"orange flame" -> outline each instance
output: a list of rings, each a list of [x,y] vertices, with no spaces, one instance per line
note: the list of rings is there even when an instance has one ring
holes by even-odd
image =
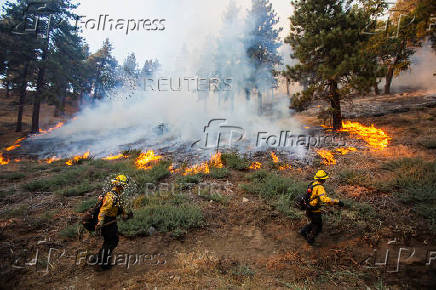
[[[203,163],[194,165],[188,168],[186,168],[183,174],[184,175],[188,175],[192,174],[192,175],[200,173],[208,174],[210,171],[209,166],[207,162],[205,162]]]
[[[135,161],[135,165],[138,169],[142,169],[147,170],[152,168],[153,164],[154,163],[155,163],[163,157],[155,154],[153,150],[148,150],[147,152],[143,153],[140,154]]]
[[[2,153],[0,153],[0,165],[5,165],[9,163],[10,161],[8,158],[4,157]]]
[[[117,155],[111,155],[101,158],[104,160],[115,160],[127,157],[125,156],[121,153]]]
[[[222,153],[218,152],[212,156],[210,160],[210,166],[212,167],[219,168],[223,168],[223,164],[221,158],[221,154]]]
[[[181,168],[174,168],[174,166],[175,165],[171,164],[168,169],[169,170],[171,174],[175,174],[179,172],[180,172]]]
[[[345,148],[338,148],[335,150],[341,153],[341,155],[345,155],[352,151],[357,151],[357,149],[353,147],[349,147]]]
[[[210,172],[210,167],[219,168],[223,168],[223,164],[221,158],[221,154],[222,153],[218,152],[212,156],[211,157],[210,161],[199,164],[194,165],[185,169],[183,175],[194,174],[202,173],[207,174]]]
[[[292,169],[292,166],[289,164],[283,164],[285,165],[279,166],[279,170],[284,171],[282,170]]]
[[[77,163],[79,160],[86,159],[89,157],[90,153],[88,150],[87,152],[82,155],[75,156],[71,159],[67,160],[65,164],[69,166],[73,166],[72,165]]]
[[[364,140],[371,149],[378,150],[382,150],[388,146],[388,142],[391,138],[381,129],[375,128],[372,123],[370,127],[366,127],[358,122],[345,121],[347,122],[342,122],[342,126],[343,128],[339,131],[348,132],[352,135],[356,135],[357,138]]]
[[[279,162],[279,158],[277,156],[274,152],[271,152],[271,156],[273,160],[274,163],[278,163]]]
[[[253,169],[256,170],[261,168],[262,167],[262,163],[258,162],[252,162],[250,166],[249,165],[249,169]]]
[[[53,127],[50,128],[46,130],[42,129],[39,129],[39,133],[42,134],[46,134],[54,130],[63,126],[64,124],[64,122],[60,122],[58,123]]]
[[[278,168],[280,171],[288,169],[290,169],[293,167],[289,164],[285,164],[287,163],[284,164],[279,166],[279,168]],[[278,156],[273,152],[271,152],[271,156],[273,160],[273,163],[278,163],[280,162]]]
[[[316,152],[323,158],[323,164],[328,165],[332,165],[336,164],[336,161],[333,155],[330,151],[323,149],[321,149]]]
[[[61,159],[55,156],[52,157],[51,157],[47,159],[46,158],[46,163],[50,164],[54,162],[55,161],[57,161]]]
[[[15,141],[14,144],[10,146],[5,149],[7,151],[11,151],[21,146],[19,143],[27,138],[25,137],[21,138],[20,138]]]

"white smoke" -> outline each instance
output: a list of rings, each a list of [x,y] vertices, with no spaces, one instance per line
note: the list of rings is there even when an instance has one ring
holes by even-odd
[[[415,53],[411,58],[411,65],[409,70],[400,73],[398,77],[393,79],[392,84],[392,88],[393,92],[400,92],[409,89],[415,90],[418,89],[432,90],[436,90],[436,76],[434,75],[436,72],[436,54],[430,43],[426,42],[422,47],[417,49]]]
[[[287,95],[276,95],[270,87],[261,87],[263,107],[262,115],[258,115],[259,106],[257,94],[251,94],[251,99],[247,100],[244,91],[246,79],[253,72],[254,68],[247,59],[244,47],[245,23],[242,14],[234,6],[235,15],[225,15],[220,27],[215,34],[203,33],[210,28],[197,25],[197,29],[204,29],[198,35],[208,35],[192,43],[186,42],[182,50],[177,54],[176,61],[170,62],[165,59],[158,59],[163,68],[153,78],[154,91],[148,86],[140,83],[135,88],[123,87],[110,92],[110,97],[84,109],[72,120],[62,127],[44,135],[32,137],[31,143],[45,143],[39,157],[53,156],[66,157],[83,153],[89,150],[97,158],[132,148],[144,150],[153,149],[160,153],[164,152],[201,150],[190,146],[196,141],[203,138],[203,129],[211,119],[226,119],[226,125],[241,127],[245,132],[245,140],[237,149],[242,151],[264,149],[256,147],[257,132],[266,132],[271,135],[279,135],[283,129],[296,134],[300,133],[300,124],[291,116]],[[186,77],[211,79],[216,78],[220,81],[231,79],[231,91],[192,91],[192,85],[197,82],[192,81],[188,90]],[[180,77],[182,85],[181,91],[158,91],[156,82],[160,77],[169,78],[178,85]],[[301,156],[304,155],[304,147],[285,149]],[[214,11],[201,11],[203,16]],[[174,59],[174,53],[167,58]]]

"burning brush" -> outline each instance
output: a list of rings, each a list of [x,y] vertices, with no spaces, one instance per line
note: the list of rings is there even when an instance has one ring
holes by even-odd
[[[155,154],[153,150],[148,150],[147,152],[143,153],[140,154],[135,161],[135,165],[138,169],[142,169],[146,170],[151,169],[153,165],[157,163],[161,158],[162,160],[162,156],[156,155]]]
[[[65,164],[69,166],[80,163],[81,160],[85,160],[90,158],[90,152],[88,151],[82,155],[75,156],[71,159],[67,160]]]
[[[291,165],[286,163],[280,162],[278,156],[273,152],[271,152],[271,156],[273,160],[273,163],[278,163],[279,165],[278,169],[281,171],[289,169],[292,169],[292,167]]]
[[[210,172],[210,167],[217,168],[222,168],[223,164],[221,158],[221,154],[222,153],[218,152],[217,153],[213,155],[209,161],[194,165],[185,169],[183,173],[183,175],[192,175],[200,173],[209,174]]]

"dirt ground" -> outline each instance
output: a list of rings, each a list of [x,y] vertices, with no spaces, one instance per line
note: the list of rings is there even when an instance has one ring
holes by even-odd
[[[0,218],[1,289],[201,289],[208,288],[231,289],[433,289],[436,285],[436,261],[426,265],[436,254],[435,235],[426,230],[425,222],[416,217],[408,207],[392,201],[391,193],[365,186],[339,183],[337,176],[341,170],[357,164],[371,172],[376,164],[403,157],[419,157],[431,162],[435,160],[435,148],[423,146],[421,141],[435,135],[436,110],[432,104],[410,109],[408,98],[395,105],[409,108],[408,110],[388,110],[382,115],[366,114],[367,106],[355,106],[352,110],[360,110],[358,122],[372,124],[386,131],[392,138],[388,148],[379,152],[367,150],[337,157],[338,164],[328,169],[332,177],[330,187],[335,189],[335,195],[373,204],[385,217],[380,225],[373,225],[372,235],[339,228],[330,216],[337,208],[326,209],[324,229],[313,246],[308,245],[297,232],[306,222],[305,217],[291,220],[260,197],[243,191],[238,185],[246,181],[243,173],[233,170],[227,181],[232,185],[221,193],[228,197],[228,204],[209,201],[198,201],[206,218],[206,226],[188,232],[185,236],[177,238],[167,233],[155,233],[150,236],[129,238],[121,236],[115,254],[142,255],[147,258],[129,266],[122,263],[105,272],[83,261],[84,252],[95,253],[103,240],[85,232],[78,238],[62,239],[56,234],[69,223],[81,217],[72,210],[83,197],[60,198],[51,193],[33,194],[23,191],[20,187],[22,181],[0,181],[4,188],[14,186],[16,190],[14,194],[0,200],[2,211],[24,205],[32,208],[30,216]],[[14,132],[15,105],[1,98],[0,144],[5,147],[24,135]],[[50,127],[63,119],[53,117],[53,106],[43,105],[41,128]],[[307,166],[279,173],[284,176],[303,176],[309,181],[316,168]],[[30,227],[28,221],[54,209],[58,209],[50,222],[39,227]],[[320,124],[310,111],[296,116],[308,126]],[[19,172],[29,161],[0,167],[2,172]],[[29,132],[31,107],[25,106],[25,132]],[[394,97],[377,97],[377,103],[391,103]],[[383,175],[374,170],[372,179],[384,179]],[[427,94],[416,93],[412,99],[425,99]],[[31,262],[37,253],[41,257],[35,265]],[[66,119],[72,115],[73,110],[69,109]],[[365,214],[356,218],[365,221]],[[47,260],[51,248],[51,261]]]

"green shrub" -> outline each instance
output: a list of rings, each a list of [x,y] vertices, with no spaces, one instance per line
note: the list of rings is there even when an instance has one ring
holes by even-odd
[[[82,196],[86,193],[91,192],[97,189],[102,187],[102,184],[96,184],[82,183],[82,184],[68,188],[57,191],[56,193],[60,194],[60,195],[69,197],[70,196]]]
[[[338,174],[339,180],[341,183],[350,184],[360,184],[362,181],[362,176],[363,176],[362,172],[359,171],[355,169],[346,168],[346,169],[341,170]]]
[[[59,236],[65,238],[74,238],[79,236],[80,227],[79,224],[74,224],[68,226],[64,229],[59,232]]]
[[[52,224],[53,224],[53,218],[54,212],[47,211],[42,215],[38,217],[33,217],[29,219],[28,218],[28,222],[33,229],[38,229],[49,226]]]
[[[170,172],[168,168],[169,168],[170,164],[168,161],[161,161],[150,169],[148,170],[138,169],[140,170],[135,170],[133,173],[129,174],[135,181],[139,188],[141,188],[141,189],[146,187],[147,183],[151,183],[155,184],[159,182],[161,180],[169,176],[170,176]],[[120,172],[124,172],[126,171],[122,171]]]
[[[201,182],[202,180],[202,175],[198,174],[194,175],[190,175],[182,176],[177,177],[176,182],[178,186],[179,189],[182,190],[191,189],[193,185],[193,184],[197,184]]]
[[[56,175],[42,179],[35,180],[28,183],[23,186],[23,188],[31,192],[40,191],[49,191],[49,192],[61,189],[67,186],[70,186],[75,184],[79,184],[82,182],[89,182],[86,180],[87,176],[87,171],[88,167],[84,166],[77,166],[79,167],[68,168],[64,171],[63,171]]]
[[[139,209],[134,212],[134,218],[129,220],[120,222],[119,227],[122,234],[126,236],[147,235],[150,227],[153,226],[157,231],[164,232],[175,232],[175,235],[179,235],[191,228],[200,227],[204,225],[204,218],[201,211],[198,207],[186,205],[179,206],[165,205],[153,205]]]
[[[290,195],[281,195],[278,199],[276,203],[276,208],[282,213],[292,219],[298,219],[304,216],[304,212],[295,208],[294,203],[294,199],[293,197],[292,199]]]
[[[18,172],[9,172],[0,175],[0,179],[4,179],[8,181],[15,181],[23,178],[27,176],[26,175],[22,173]]]
[[[305,192],[307,185],[302,182],[294,180],[288,177],[283,177],[277,174],[273,173],[265,173],[265,171],[259,171],[248,176],[253,181],[250,183],[241,185],[242,189],[250,193],[258,194],[262,197],[268,199],[282,195],[289,195],[289,198],[294,199],[297,195]]]
[[[85,212],[89,209],[95,206],[97,202],[97,198],[96,197],[92,197],[94,198],[91,198],[81,202],[77,207],[76,205],[75,211],[81,213]]]
[[[11,187],[7,188],[0,190],[0,199],[3,198],[8,197],[6,196],[10,196],[14,194],[15,194],[16,190],[14,187]]]
[[[43,180],[35,180],[33,181],[32,181],[23,185],[23,188],[28,191],[32,192],[43,191],[50,191],[51,188],[49,184]]]
[[[392,161],[391,161],[384,164],[383,168],[392,172],[392,178],[382,186],[383,189],[393,191],[395,196],[403,203],[410,204],[414,206],[416,213],[429,220],[431,224],[434,224],[436,201],[436,162],[426,162],[421,159],[413,158],[404,158]]]
[[[209,190],[201,190],[198,196],[206,200],[211,201],[211,200],[220,203],[224,203],[224,204],[228,203],[229,199],[228,197],[219,193],[211,193],[207,191]]]
[[[224,179],[228,177],[229,177],[230,173],[228,169],[226,168],[211,168],[210,171],[209,176],[215,179]]]
[[[17,207],[12,209],[9,209],[2,213],[2,217],[3,216],[6,218],[19,217],[23,217],[28,213],[29,207],[25,205],[21,205]]]
[[[248,159],[240,157],[237,153],[233,152],[231,153],[223,153],[221,156],[223,162],[225,166],[232,169],[241,170],[246,170],[250,166],[250,162]]]
[[[239,265],[235,267],[234,266],[231,272],[232,275],[237,276],[253,277],[255,275],[255,271],[252,269],[247,265]]]

